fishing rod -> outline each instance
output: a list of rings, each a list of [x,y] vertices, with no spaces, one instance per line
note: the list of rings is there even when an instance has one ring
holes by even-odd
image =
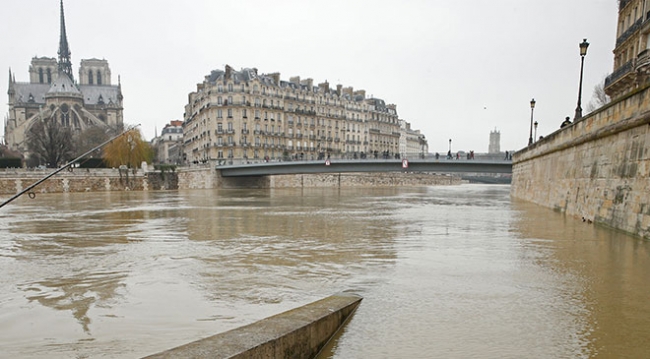
[[[87,155],[103,147],[114,140],[128,133],[132,130],[141,125],[137,124],[125,130],[121,133],[107,140],[101,144],[95,147],[84,153],[48,175],[29,186],[4,202],[0,204],[0,208],[1,208],[29,191],[29,197],[33,199],[35,195],[30,191],[37,186],[48,179],[62,171],[68,168],[80,160]]]

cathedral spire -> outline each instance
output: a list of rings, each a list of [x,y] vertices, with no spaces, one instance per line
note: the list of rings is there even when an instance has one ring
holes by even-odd
[[[71,54],[68,43],[67,38],[65,24],[64,12],[63,5],[63,0],[60,0],[60,40],[58,54],[59,55],[58,62],[58,70],[68,75],[72,79],[73,79],[71,59]]]
[[[12,74],[11,68],[9,68],[9,81],[8,88],[9,102],[10,104],[13,103],[15,92],[14,86],[15,82],[15,76],[13,75]]]

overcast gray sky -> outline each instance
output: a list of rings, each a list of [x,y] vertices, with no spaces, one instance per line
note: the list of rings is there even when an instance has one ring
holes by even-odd
[[[519,149],[527,145],[530,123],[530,100],[534,97],[537,102],[533,117],[539,122],[538,136],[556,131],[565,116],[573,116],[577,100],[580,64],[579,43],[586,37],[590,43],[584,69],[583,108],[590,102],[594,86],[612,71],[617,15],[617,0],[476,0],[454,1],[430,0],[339,0],[317,1],[295,0],[241,0],[231,1],[183,0],[64,0],[67,33],[76,78],[80,59],[103,58],[109,61],[113,84],[121,74],[126,124],[141,123],[144,136],[149,139],[169,121],[182,118],[188,96],[211,70],[230,65],[235,68],[256,67],[262,73],[280,72],[282,80],[297,76],[366,90],[368,94],[397,105],[398,115],[426,134],[431,152],[446,152],[451,138],[453,150],[487,151],[490,131],[496,128],[501,132],[501,150]],[[27,82],[29,64],[33,56],[57,57],[59,35],[59,0],[2,1],[0,67],[4,72],[0,88],[6,97],[9,67],[15,73],[17,81]],[[5,96],[0,108],[4,119],[8,110]]]

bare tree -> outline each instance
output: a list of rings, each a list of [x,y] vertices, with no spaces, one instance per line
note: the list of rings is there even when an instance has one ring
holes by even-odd
[[[115,130],[97,127],[89,127],[82,132],[77,137],[75,142],[76,156],[83,154],[106,141],[117,134]],[[94,157],[101,158],[101,149],[97,149],[96,153],[90,155],[90,157]]]
[[[592,97],[586,108],[587,112],[592,112],[597,109],[607,104],[611,101],[610,97],[607,95],[604,89],[605,79],[595,86],[593,92]]]
[[[72,159],[74,154],[74,147],[73,134],[71,129],[60,124],[52,118],[44,121],[38,121],[28,130],[26,138],[28,150],[30,151],[32,159],[44,164],[50,168],[55,168],[67,161]]]

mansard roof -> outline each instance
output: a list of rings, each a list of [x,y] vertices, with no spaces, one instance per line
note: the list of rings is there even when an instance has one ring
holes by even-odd
[[[255,69],[245,68],[240,71],[232,70],[230,76],[233,82],[237,84],[250,81],[258,77]],[[226,73],[224,70],[215,69],[211,71],[210,75],[206,76],[206,81],[213,84],[219,81],[224,82]]]
[[[276,82],[280,74],[258,74],[257,68],[243,68],[238,71],[227,65],[225,70],[217,69],[211,71],[209,75],[205,76],[205,82],[213,85],[218,82],[225,83],[231,81],[235,84],[245,83],[257,79],[263,84],[269,86],[276,86],[280,88],[288,88],[294,90],[310,91],[314,93],[332,96],[338,96],[343,99],[350,100],[357,102],[362,102],[366,100],[365,95],[356,93],[352,95],[345,92],[339,94],[337,90],[333,88],[325,89],[318,86],[311,86],[303,82],[293,81],[279,80],[279,83]],[[370,103],[376,107],[378,111],[389,112],[383,100],[372,98]]]

